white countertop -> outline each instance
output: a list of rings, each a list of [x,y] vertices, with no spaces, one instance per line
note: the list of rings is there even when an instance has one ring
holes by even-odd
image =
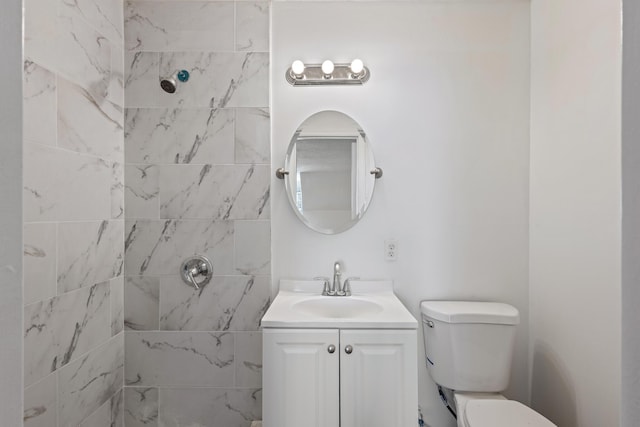
[[[322,296],[323,281],[317,280],[300,280],[282,279],[280,283],[280,291],[260,322],[263,328],[328,328],[351,329],[417,329],[418,323],[393,292],[393,282],[385,280],[351,280],[352,296]]]

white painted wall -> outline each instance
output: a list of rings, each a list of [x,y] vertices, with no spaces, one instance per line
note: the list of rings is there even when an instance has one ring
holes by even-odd
[[[622,97],[622,187],[623,194],[622,245],[622,393],[621,427],[634,427],[640,425],[640,335],[637,330],[640,323],[640,288],[638,284],[640,280],[640,209],[640,146],[640,122],[637,117],[640,111],[640,2],[631,0],[623,2],[623,64]]]
[[[531,105],[530,268],[530,304],[532,383],[532,406],[562,427],[599,427],[618,425],[620,405],[620,307],[621,303],[620,252],[621,202],[620,167],[621,0],[534,0],[531,7],[532,29]]]
[[[0,144],[2,151],[0,158],[0,333],[0,416],[3,425],[22,426],[22,244],[22,4],[21,0],[5,0],[0,15],[0,51],[2,55],[0,67]]]
[[[340,235],[326,236],[307,229],[296,217],[286,198],[283,182],[272,177],[272,262],[274,287],[282,277],[310,277],[331,274],[333,261],[342,260],[346,276],[394,279],[398,295],[418,319],[420,300],[445,298],[505,301],[521,309],[522,319],[517,338],[517,353],[508,396],[528,402],[528,188],[529,142],[529,1],[479,2],[471,1],[450,3],[274,2],[272,6],[272,169],[283,166],[288,143],[297,126],[312,113],[327,109],[339,110],[353,117],[366,130],[379,166],[384,169],[384,177],[377,182],[374,199],[362,222]],[[294,59],[316,64],[325,59],[346,62],[359,56],[372,71],[371,80],[363,87],[294,88],[285,83],[284,72]],[[420,337],[419,366],[420,401],[427,423],[435,427],[454,426],[453,420],[439,401],[435,388],[426,371]],[[397,239],[399,260],[385,263],[383,255],[384,239]]]

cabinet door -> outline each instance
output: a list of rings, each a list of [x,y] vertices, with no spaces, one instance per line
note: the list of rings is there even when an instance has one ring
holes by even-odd
[[[341,418],[341,427],[414,427],[417,423],[417,336],[415,330],[342,330],[340,337],[341,402],[340,406]],[[347,346],[351,346],[351,353],[347,354]]]
[[[312,329],[298,330],[276,329],[263,329],[263,427],[339,427],[339,330],[316,330]],[[329,352],[330,345],[335,346],[335,351]]]

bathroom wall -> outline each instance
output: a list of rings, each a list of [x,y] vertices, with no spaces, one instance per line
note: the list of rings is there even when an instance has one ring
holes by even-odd
[[[532,54],[530,246],[531,356],[532,405],[558,425],[588,427],[619,425],[620,420],[621,296],[621,130],[621,2],[617,0],[533,0],[532,5]]]
[[[251,420],[261,419],[261,337],[258,324],[270,301],[270,206],[269,1],[161,1],[131,1],[125,5],[125,66],[126,70],[125,169],[126,245],[125,266],[125,422],[127,426],[198,425],[213,427],[249,427]],[[181,262],[195,254],[205,255],[213,262],[214,278],[198,292],[178,277]],[[175,94],[163,93],[158,80],[183,68],[190,72],[190,80],[179,85]]]
[[[429,299],[459,299],[507,301],[520,309],[521,317],[511,384],[506,395],[524,402],[528,401],[528,196],[529,126],[529,1],[474,2],[286,2],[274,2],[272,14],[273,170],[283,165],[290,137],[303,119],[320,110],[336,109],[352,116],[366,131],[378,163],[385,175],[377,182],[372,203],[364,218],[352,229],[331,237],[308,230],[295,216],[284,191],[283,182],[272,176],[272,244],[274,291],[280,278],[331,275],[333,261],[341,260],[346,276],[394,279],[397,294],[419,320],[419,301]],[[371,80],[363,87],[290,87],[282,75],[294,59],[316,64],[326,59],[346,63],[359,56],[371,70]],[[442,404],[425,367],[421,333],[419,329],[419,384],[420,402],[427,424],[439,427],[456,425]],[[384,261],[384,239],[396,238],[399,258],[394,262]]]
[[[640,229],[639,225],[640,211],[639,183],[640,179],[640,149],[638,142],[640,135],[640,124],[637,119],[640,108],[640,86],[638,82],[640,71],[640,6],[638,2],[624,1],[623,6],[623,31],[622,114],[622,207],[623,211],[622,224],[622,326],[621,334],[622,354],[621,421],[620,426],[629,427],[640,425],[640,352],[640,337],[637,326],[640,322],[640,289],[637,284],[640,276],[640,265],[637,261],[640,257]]]
[[[123,5],[121,0],[25,0],[24,67],[24,196],[24,426],[123,426],[122,388],[124,375],[123,288],[124,238],[123,189]]]
[[[3,77],[0,81],[0,128],[2,132],[2,155],[0,159],[0,236],[0,323],[1,327],[0,332],[0,374],[0,415],[6,425],[20,425],[22,417],[23,390],[22,373],[22,128],[22,110],[18,107],[22,102],[22,1],[12,0],[3,2],[3,10],[0,16],[0,50],[3,55],[0,65],[0,73]]]

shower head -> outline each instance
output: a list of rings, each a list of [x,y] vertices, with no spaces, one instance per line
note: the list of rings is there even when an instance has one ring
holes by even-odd
[[[168,77],[170,78],[161,79],[160,83],[161,87],[165,92],[170,93],[175,93],[177,86],[177,81],[172,77]]]
[[[187,82],[189,79],[189,72],[186,70],[182,70],[175,72],[172,76],[160,79],[160,85],[162,89],[166,92],[171,94],[175,93],[179,82]]]

